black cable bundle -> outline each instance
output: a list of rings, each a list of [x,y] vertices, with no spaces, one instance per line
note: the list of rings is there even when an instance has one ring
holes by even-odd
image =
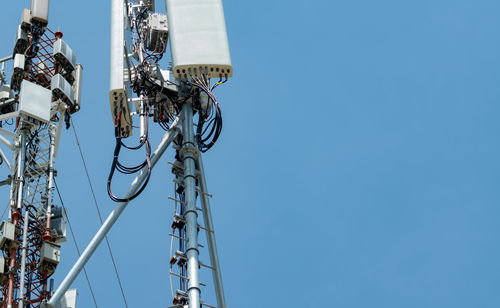
[[[209,98],[213,103],[210,112],[207,116],[203,116],[201,112],[199,114],[198,123],[196,131],[196,137],[199,150],[204,153],[211,149],[218,139],[222,131],[223,122],[220,105],[212,92],[217,86],[226,82],[227,80],[222,81],[222,79],[211,87],[210,88],[208,82],[203,82],[193,77],[194,82],[189,83],[207,94]]]
[[[152,169],[150,158],[151,154],[151,150],[148,131],[148,124],[150,113],[150,106],[148,101],[145,105],[145,114],[141,115],[145,117],[145,132],[141,137],[139,145],[132,147],[128,146],[123,142],[120,133],[122,109],[120,111],[115,128],[115,136],[116,142],[113,161],[108,178],[107,187],[109,197],[116,202],[127,202],[133,200],[143,192],[149,181]],[[138,96],[145,97],[156,97],[157,93],[161,91],[162,87],[157,85],[153,79],[149,76],[150,66],[158,63],[162,57],[166,49],[166,41],[161,51],[149,52],[143,48],[142,49],[146,56],[134,69],[137,77],[133,83],[133,90]],[[119,198],[114,195],[111,188],[111,184],[115,171],[129,175],[142,171],[146,166],[148,171],[147,177],[143,184],[135,194],[128,198]],[[131,150],[140,150],[144,145],[146,149],[146,158],[144,162],[136,166],[131,167],[121,164],[118,159],[122,147]],[[134,23],[135,32],[140,43],[135,46],[145,46],[145,33],[141,33],[141,25],[147,16],[147,9],[143,7],[137,14]],[[168,124],[172,119],[162,119],[160,126],[168,129]],[[146,82],[150,82],[149,86]]]
[[[151,174],[151,162],[150,158],[151,154],[151,150],[148,133],[148,126],[149,110],[147,109],[145,113],[145,132],[140,141],[139,145],[135,147],[129,147],[123,143],[119,130],[121,126],[121,110],[115,129],[115,136],[116,142],[113,161],[107,183],[107,189],[109,197],[116,202],[128,202],[134,199],[142,193],[148,184]],[[111,183],[116,170],[123,174],[133,174],[141,171],[144,167],[148,167],[148,172],[147,177],[143,184],[135,194],[128,198],[119,198],[114,195],[111,188]],[[138,150],[145,145],[146,149],[146,159],[142,164],[132,167],[125,166],[120,163],[118,159],[122,146],[131,150]]]

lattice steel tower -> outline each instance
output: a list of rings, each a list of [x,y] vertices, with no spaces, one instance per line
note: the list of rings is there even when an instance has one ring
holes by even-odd
[[[0,307],[39,307],[42,302],[50,298],[52,293],[49,278],[54,272],[60,260],[60,244],[66,240],[66,214],[63,208],[54,204],[53,199],[54,178],[57,173],[54,167],[54,159],[57,154],[60,134],[64,124],[69,125],[70,116],[80,109],[80,92],[82,67],[78,64],[71,49],[62,39],[62,31],[53,32],[47,28],[49,7],[49,0],[32,0],[31,10],[25,9],[22,14],[21,21],[16,33],[16,38],[12,55],[0,60],[2,64],[0,74],[0,142],[13,152],[12,163],[0,148],[1,161],[9,168],[9,180],[2,183],[11,185],[8,220],[3,222],[0,227],[0,245],[3,255],[0,259],[0,279],[2,296]],[[8,86],[5,74],[5,63],[13,59],[12,75]]]

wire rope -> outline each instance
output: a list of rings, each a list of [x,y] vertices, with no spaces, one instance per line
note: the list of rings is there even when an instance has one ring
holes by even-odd
[[[85,160],[81,146],[79,142],[78,135],[74,123],[70,117],[71,124],[80,154],[85,171],[91,191],[95,205],[101,225],[103,224],[103,221],[99,206],[97,201],[93,187]],[[109,253],[113,264],[114,270],[120,289],[125,306],[128,308],[128,306],[120,277],[113,253],[107,235],[105,238]]]
[[[56,181],[54,177],[54,179],[55,187],[60,201],[68,222],[68,224],[73,241],[79,257],[81,256],[81,253],[74,233],[72,227],[64,202],[61,195]],[[92,298],[96,308],[98,308],[98,307],[93,289],[85,267],[84,265],[83,269],[86,280],[91,293]]]

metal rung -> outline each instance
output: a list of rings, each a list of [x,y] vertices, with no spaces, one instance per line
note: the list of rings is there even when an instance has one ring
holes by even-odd
[[[196,191],[197,192],[206,196],[210,198],[213,198],[213,195],[206,193],[197,188]]]
[[[187,242],[187,239],[181,237],[173,234],[169,233],[169,236],[175,237],[176,238]],[[201,244],[198,244],[199,247],[204,248],[205,246]]]
[[[198,193],[206,196],[210,198],[213,198],[213,195],[202,191],[198,188],[196,188],[196,192],[198,192]],[[174,179],[173,182],[178,185],[184,187],[184,183],[185,182],[181,181]]]
[[[215,268],[214,268],[210,266],[206,265],[200,261],[199,262],[200,266],[202,266],[210,269],[214,271],[215,271]]]
[[[0,182],[0,186],[10,185],[12,180],[12,179],[11,175],[9,175],[6,180],[4,180]]]
[[[198,193],[206,196],[210,198],[213,198],[213,195],[210,194],[202,191],[198,188],[196,188],[196,192],[198,192]],[[173,182],[178,185],[184,187],[184,183],[185,182],[181,181],[174,179]]]
[[[208,228],[202,227],[202,226],[198,224],[198,227],[201,229],[205,230],[207,232],[214,233],[214,231],[212,230],[206,229]]]
[[[189,278],[172,272],[169,272],[169,274],[177,277],[182,279],[189,280]]]
[[[168,164],[169,164],[174,167],[177,168],[184,170],[184,166],[180,165],[176,165],[176,164],[169,161]]]
[[[206,306],[210,308],[217,308],[217,307],[207,304],[203,302],[201,302],[201,305]]]
[[[179,200],[169,196],[168,199],[179,203],[183,204],[185,203]]]
[[[172,272],[169,272],[169,274],[185,280],[189,281],[189,278]],[[206,284],[200,282],[199,284],[202,286],[206,287]]]
[[[186,203],[179,200],[169,196],[168,199],[179,203],[181,204],[185,204]],[[200,208],[196,207],[196,211],[197,210],[201,212],[202,212],[204,211]]]

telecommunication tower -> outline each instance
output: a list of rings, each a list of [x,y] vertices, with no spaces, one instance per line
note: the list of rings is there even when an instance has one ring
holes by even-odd
[[[0,150],[0,155],[10,169],[11,198],[9,220],[2,224],[0,246],[5,256],[0,261],[0,278],[2,285],[2,307],[20,307],[67,308],[76,306],[76,295],[69,288],[130,202],[139,196],[148,184],[152,170],[168,147],[172,144],[176,153],[172,168],[174,179],[174,213],[171,226],[171,253],[169,274],[173,308],[215,307],[204,300],[202,290],[209,282],[200,280],[200,270],[211,271],[217,308],[226,308],[208,192],[202,158],[202,154],[214,146],[222,131],[221,107],[213,93],[214,89],[228,80],[233,75],[222,0],[166,0],[167,14],[156,12],[155,0],[111,0],[111,38],[110,89],[109,96],[116,141],[112,164],[107,183],[109,195],[116,205],[67,275],[54,291],[48,280],[60,260],[58,243],[65,241],[65,211],[52,203],[52,192],[55,173],[54,164],[61,127],[80,106],[81,66],[77,65],[72,51],[63,40],[60,32],[53,33],[47,29],[49,0],[33,0],[31,10],[24,11],[13,55],[1,61],[14,59],[11,87],[6,86],[3,71],[1,75],[3,91],[0,95],[0,121],[14,119],[13,132],[0,127],[0,141],[14,151],[13,164]],[[124,196],[118,196],[113,193],[113,179],[118,173],[137,174]],[[127,166],[120,163],[120,152],[124,150],[145,150],[144,162],[136,166]],[[156,150],[152,151],[149,132],[152,121],[166,131]],[[168,44],[171,52],[171,65],[161,69],[161,59],[167,55]],[[137,134],[138,144],[131,146],[124,141]],[[207,247],[202,246],[198,239],[201,232],[205,232]]]
[[[118,208],[125,205],[140,194],[147,184],[153,167],[148,131],[150,118],[166,131],[167,142],[175,143],[176,154],[172,169],[175,179],[175,213],[173,219],[171,237],[170,281],[174,305],[181,307],[187,304],[191,308],[203,306],[214,307],[201,300],[201,286],[206,285],[200,281],[199,272],[202,267],[212,272],[218,307],[226,307],[205,177],[201,155],[212,147],[218,139],[222,129],[221,108],[212,91],[233,75],[223,9],[221,0],[166,0],[167,15],[156,13],[154,1],[130,1],[112,0],[111,59],[110,104],[115,127],[116,144],[113,163],[108,180],[108,192],[112,200],[119,202]],[[140,186],[121,198],[114,195],[111,186],[115,170],[127,174],[141,171],[145,178]],[[120,165],[119,156],[122,147],[137,150],[144,146],[146,150],[146,158],[142,164],[132,167]],[[124,145],[123,139],[132,136],[134,115],[139,117],[139,145],[132,147]],[[206,233],[210,263],[205,264],[199,259],[201,246],[198,240],[200,230]],[[161,70],[159,63],[167,49],[167,42],[171,43],[172,67]],[[172,277],[176,279],[175,291]],[[197,207],[197,198],[202,205]],[[203,216],[203,225],[198,217]],[[216,79],[216,83],[211,83],[212,78]]]
[[[67,219],[65,210],[53,201],[54,178],[57,174],[54,167],[61,131],[64,125],[68,126],[70,117],[80,109],[82,66],[76,63],[76,58],[71,48],[62,39],[63,35],[61,31],[54,32],[48,29],[49,0],[33,0],[30,10],[24,9],[21,16],[21,22],[17,30],[12,54],[0,60],[2,64],[0,71],[0,140],[12,153],[12,160],[0,149],[1,162],[8,168],[9,175],[3,185],[10,185],[10,201],[8,205],[8,219],[0,224],[0,280],[1,296],[0,307],[38,307],[52,296],[51,277],[60,261],[60,244],[66,241],[66,227]],[[76,291],[67,291],[64,295],[61,307],[75,307],[72,302],[76,302]],[[5,72],[5,64],[13,59],[13,67],[9,85]]]

